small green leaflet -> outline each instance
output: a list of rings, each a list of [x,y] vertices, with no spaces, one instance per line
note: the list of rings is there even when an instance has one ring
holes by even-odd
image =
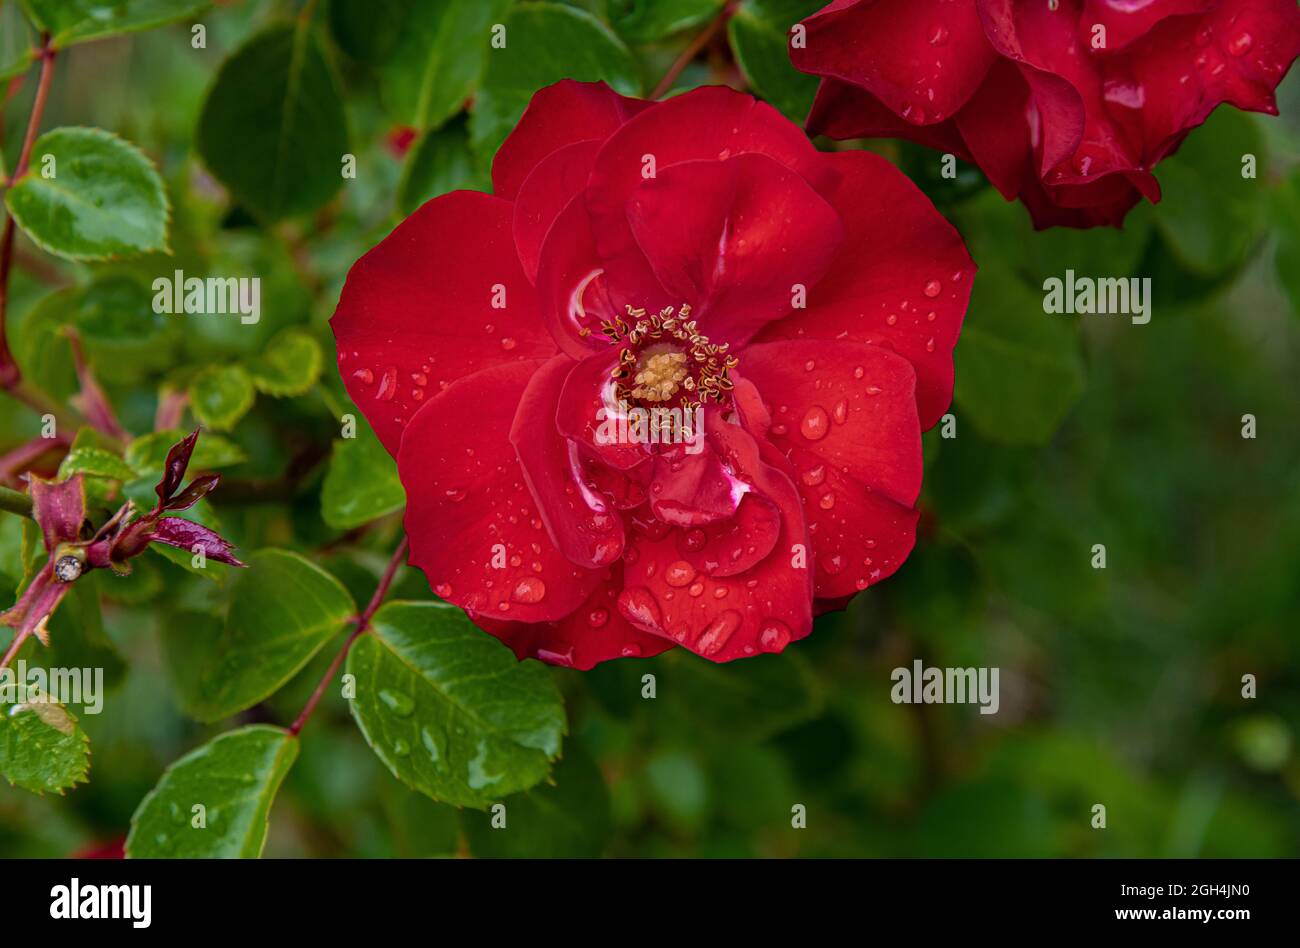
[[[72,260],[101,260],[152,251],[169,251],[167,235],[169,208],[161,178],[143,153],[126,141],[101,129],[71,127],[55,129],[40,136],[33,145],[30,167],[6,193],[5,202],[16,222],[38,246],[50,253]]]
[[[264,846],[270,810],[280,785],[299,753],[298,739],[281,728],[257,725],[225,733],[173,763],[163,774],[158,784],[143,800],[133,816],[125,850],[130,858],[259,858]]]
[[[272,339],[262,354],[246,363],[247,372],[258,391],[277,397],[303,394],[315,384],[322,370],[323,356],[320,345],[313,336],[301,329],[287,329]]]
[[[44,696],[27,694],[24,704],[0,703],[0,774],[11,784],[39,794],[49,791],[61,793],[80,782],[86,782],[89,768],[89,741],[72,714],[59,704],[44,700]]]
[[[19,0],[33,21],[52,34],[52,44],[58,49],[81,42],[150,29],[178,20],[192,18],[206,10],[210,4],[205,0]]]
[[[217,430],[230,430],[252,408],[256,396],[253,381],[247,371],[239,365],[206,367],[192,379],[188,388],[191,409],[198,420],[204,425]]]

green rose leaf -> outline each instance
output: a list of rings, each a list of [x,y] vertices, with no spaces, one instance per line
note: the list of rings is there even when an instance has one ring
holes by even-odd
[[[252,378],[243,367],[237,365],[211,366],[203,370],[192,379],[188,387],[190,407],[195,416],[203,425],[218,430],[230,430],[252,407],[256,397]]]
[[[825,5],[821,0],[746,0],[728,23],[728,38],[738,64],[755,92],[769,101],[787,117],[801,124],[807,116],[819,83],[818,78],[798,71],[791,65],[788,46],[791,26]]]
[[[248,374],[257,390],[276,397],[299,395],[309,390],[316,382],[322,370],[323,356],[319,343],[308,333],[299,329],[287,329],[273,338],[261,355],[250,361],[247,366]]]
[[[631,95],[640,93],[643,84],[634,59],[623,42],[596,18],[582,10],[551,3],[532,3],[515,7],[506,20],[506,47],[488,50],[487,66],[471,115],[471,142],[485,165],[516,124],[536,90],[565,78],[587,81],[603,80],[618,92]]]
[[[987,438],[1005,443],[1040,444],[1050,439],[1068,411],[1081,396],[1086,378],[1074,317],[1044,312],[1042,297],[1024,286],[1000,266],[987,264],[980,271],[954,358],[956,378],[955,399],[958,407]]]
[[[399,478],[396,463],[383,447],[364,420],[360,420],[355,438],[335,440],[333,455],[323,483],[321,495],[321,511],[324,522],[336,529],[346,531],[403,508],[407,499]]]
[[[489,179],[477,166],[470,148],[467,124],[463,119],[458,118],[442,128],[422,135],[412,150],[404,169],[398,192],[398,205],[402,215],[409,215],[429,199],[460,189],[490,191]]]
[[[8,80],[26,71],[35,58],[35,37],[26,18],[16,3],[0,3],[0,81]],[[0,171],[3,171],[3,157],[0,155]]]
[[[780,655],[761,655],[736,663],[720,665],[684,652],[671,653],[662,659],[666,669],[659,677],[658,692],[666,697],[690,719],[718,734],[749,739],[763,739],[814,717],[822,708],[821,690],[807,662],[796,653],[788,651]]]
[[[407,15],[402,34],[381,75],[383,97],[389,110],[397,120],[421,130],[436,128],[461,109],[478,85],[490,47],[493,26],[502,22],[511,0],[428,0],[414,4]]]
[[[230,608],[220,637],[214,640],[192,709],[199,720],[209,722],[220,720],[264,700],[291,679],[343,626],[357,610],[348,592],[336,578],[297,554],[268,548],[254,553],[231,585]]]
[[[100,129],[71,127],[55,129],[40,136],[33,145],[30,167],[6,193],[5,202],[16,222],[37,245],[51,254],[74,260],[100,260],[132,254],[169,249],[167,234],[169,209],[161,178],[144,154],[125,140]]]
[[[653,42],[683,31],[701,26],[716,16],[723,7],[725,0],[614,0],[610,5],[610,17],[615,30],[630,43],[644,43]]]
[[[224,62],[204,104],[197,133],[198,148],[207,165],[239,201],[268,221],[313,211],[331,199],[343,184],[342,162],[349,149],[346,121],[337,80],[308,22],[300,19],[295,25],[277,25],[253,37]]]
[[[562,698],[545,668],[534,661],[518,662],[508,648],[475,627],[461,610],[440,603],[394,602],[383,606],[372,619],[370,632],[359,639],[349,655],[347,669],[356,679],[356,695],[351,700],[352,713],[367,741],[396,777],[437,801],[482,809],[507,795],[530,788],[546,777],[558,753],[566,727]]]
[[[76,474],[83,474],[94,477],[107,478],[122,481],[129,481],[135,479],[136,473],[125,461],[110,451],[92,446],[75,446],[65,457],[59,468],[59,479],[64,480]]]
[[[1155,213],[1156,226],[1182,265],[1199,276],[1216,276],[1238,267],[1260,234],[1265,220],[1263,170],[1263,144],[1256,120],[1245,113],[1229,109],[1217,109],[1199,133],[1188,137],[1176,154],[1159,164],[1162,199]],[[1244,177],[1244,156],[1256,158],[1255,177]]]
[[[72,714],[60,704],[46,700],[46,696],[28,692],[21,703],[11,703],[7,693],[5,703],[0,704],[0,774],[11,784],[39,794],[49,791],[60,793],[80,782],[86,782],[89,768],[89,741]]]
[[[172,429],[146,434],[135,439],[126,447],[124,458],[140,478],[155,478],[162,473],[167,454],[171,446],[184,439],[190,433]],[[219,435],[205,432],[200,435],[191,458],[188,474],[192,477],[199,473],[243,463],[247,458],[240,446]],[[154,488],[150,483],[149,490]]]
[[[299,743],[294,736],[280,728],[257,724],[226,733],[174,762],[135,810],[125,848],[129,858],[258,858],[263,850],[271,808],[281,783],[298,755]]]
[[[571,743],[561,761],[556,764],[552,784],[543,784],[505,800],[505,826],[492,826],[494,815],[468,810],[461,811],[461,823],[473,855],[482,858],[599,858],[611,831],[611,805],[609,793],[600,770],[581,747]]]
[[[191,0],[21,0],[31,19],[43,29],[51,33],[53,46],[60,48],[86,41],[151,29],[174,21],[194,17],[208,8],[210,2]]]

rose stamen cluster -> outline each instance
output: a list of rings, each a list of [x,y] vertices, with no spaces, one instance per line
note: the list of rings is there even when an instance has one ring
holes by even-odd
[[[629,403],[664,403],[677,396],[679,391],[686,393],[679,399],[681,408],[693,410],[706,401],[722,402],[733,387],[729,372],[740,364],[738,358],[728,355],[729,344],[714,344],[698,330],[697,321],[689,319],[691,306],[684,304],[678,308],[666,307],[660,313],[647,316],[644,309],[627,306],[627,316],[636,322],[631,326],[622,318],[602,321],[600,330],[613,344],[621,346],[618,365],[612,372],[618,398]]]

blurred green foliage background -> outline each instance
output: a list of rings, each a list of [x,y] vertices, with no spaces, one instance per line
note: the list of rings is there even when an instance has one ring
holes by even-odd
[[[435,803],[396,782],[366,744],[333,688],[303,734],[301,753],[273,808],[267,856],[591,855],[640,856],[1300,856],[1300,838],[1300,326],[1300,78],[1280,89],[1281,119],[1220,110],[1159,170],[1165,201],[1134,210],[1123,230],[1033,232],[1021,206],[1005,204],[972,168],[944,180],[938,154],[905,144],[870,143],[896,160],[960,228],[982,270],[956,358],[956,438],[927,433],[922,529],[908,564],[782,655],[716,666],[684,652],[552,675],[564,694],[570,730],[553,783],[509,800],[516,833],[492,833],[484,815]],[[172,258],[155,254],[120,263],[65,264],[20,239],[12,286],[10,339],[28,378],[57,399],[76,391],[70,351],[58,327],[74,324],[126,428],[151,431],[160,389],[191,390],[205,369],[262,359],[276,334],[295,327],[317,341],[324,358],[317,382],[299,395],[258,396],[224,433],[247,459],[228,468],[210,511],[243,552],[269,545],[299,551],[332,572],[364,603],[400,534],[400,493],[358,501],[328,477],[333,464],[383,480],[385,458],[368,441],[347,459],[333,454],[345,400],[326,323],[349,265],[422,201],[456,187],[486,188],[491,155],[534,89],[569,74],[645,94],[720,8],[719,0],[595,0],[571,5],[497,2],[485,15],[508,23],[517,57],[487,64],[453,60],[475,46],[408,21],[404,0],[301,4],[245,0],[157,30],[71,47],[59,56],[44,126],[97,125],[136,143],[160,168],[172,207]],[[59,798],[0,785],[0,856],[64,856],[123,838],[134,810],[171,761],[232,725],[200,726],[181,712],[169,643],[225,611],[229,587],[149,556],[129,579],[93,574],[94,591],[59,611],[52,633],[101,620],[118,659],[106,663],[115,686],[102,714],[80,718],[92,744],[91,782]],[[298,22],[319,52],[319,112],[343,123],[321,131],[334,181],[321,198],[263,194],[253,172],[242,201],[224,185],[265,159],[266,128],[231,129],[203,112],[225,61],[254,57],[225,75],[236,97],[268,74],[245,42],[270,27]],[[750,89],[799,119],[812,90],[784,61],[783,29],[819,3],[745,0],[731,23],[678,77],[676,89],[719,80]],[[148,309],[148,282],[171,269],[262,277],[262,322],[167,320]],[[1069,268],[1082,275],[1151,277],[1155,307],[1148,326],[1120,317],[1046,316],[1041,282]],[[1001,711],[984,717],[972,706],[891,704],[889,672],[918,658],[930,665],[1001,667]],[[292,722],[337,648],[331,643],[285,688],[239,720]],[[33,68],[4,97],[2,153],[13,168],[36,83]],[[38,434],[36,414],[0,394],[0,453]],[[0,607],[15,585],[21,521],[0,512]],[[470,80],[421,88],[418,68],[436,42]],[[21,50],[28,39],[15,2],[0,2],[0,51]],[[402,570],[393,598],[434,599],[420,573]],[[337,151],[356,154],[357,178],[338,181]],[[1258,179],[1240,177],[1242,154],[1258,155]],[[1093,804],[1106,804],[1107,828],[1091,828]],[[1258,677],[1258,698],[1241,697],[1244,674]],[[791,828],[793,805],[806,806],[807,829]],[[193,48],[192,22],[206,26],[206,48]],[[1091,568],[1096,543],[1107,547],[1107,568]],[[1257,438],[1242,438],[1244,414],[1256,417]],[[641,697],[646,673],[656,675],[656,698]]]

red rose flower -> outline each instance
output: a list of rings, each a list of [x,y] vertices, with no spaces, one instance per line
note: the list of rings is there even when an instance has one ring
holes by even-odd
[[[343,380],[398,465],[407,493],[411,556],[440,594],[523,656],[581,668],[619,656],[649,656],[679,643],[717,662],[780,649],[809,632],[815,610],[837,604],[896,570],[912,548],[921,475],[920,431],[936,422],[951,401],[952,359],[975,269],[958,234],[906,178],[881,157],[863,152],[824,154],[771,107],[725,88],[702,88],[660,103],[623,98],[603,85],[565,81],[538,92],[492,165],[495,195],[458,191],[428,202],[353,266],[332,321]]]
[[[973,161],[1007,199],[1021,198],[1038,227],[1118,225],[1142,196],[1157,203],[1161,190],[1151,170],[1221,103],[1276,115],[1274,90],[1300,51],[1300,14],[1295,0],[837,0],[807,19],[803,45],[792,44],[792,59],[797,69],[824,77],[807,123],[809,130],[836,138],[889,137],[910,139]]]

